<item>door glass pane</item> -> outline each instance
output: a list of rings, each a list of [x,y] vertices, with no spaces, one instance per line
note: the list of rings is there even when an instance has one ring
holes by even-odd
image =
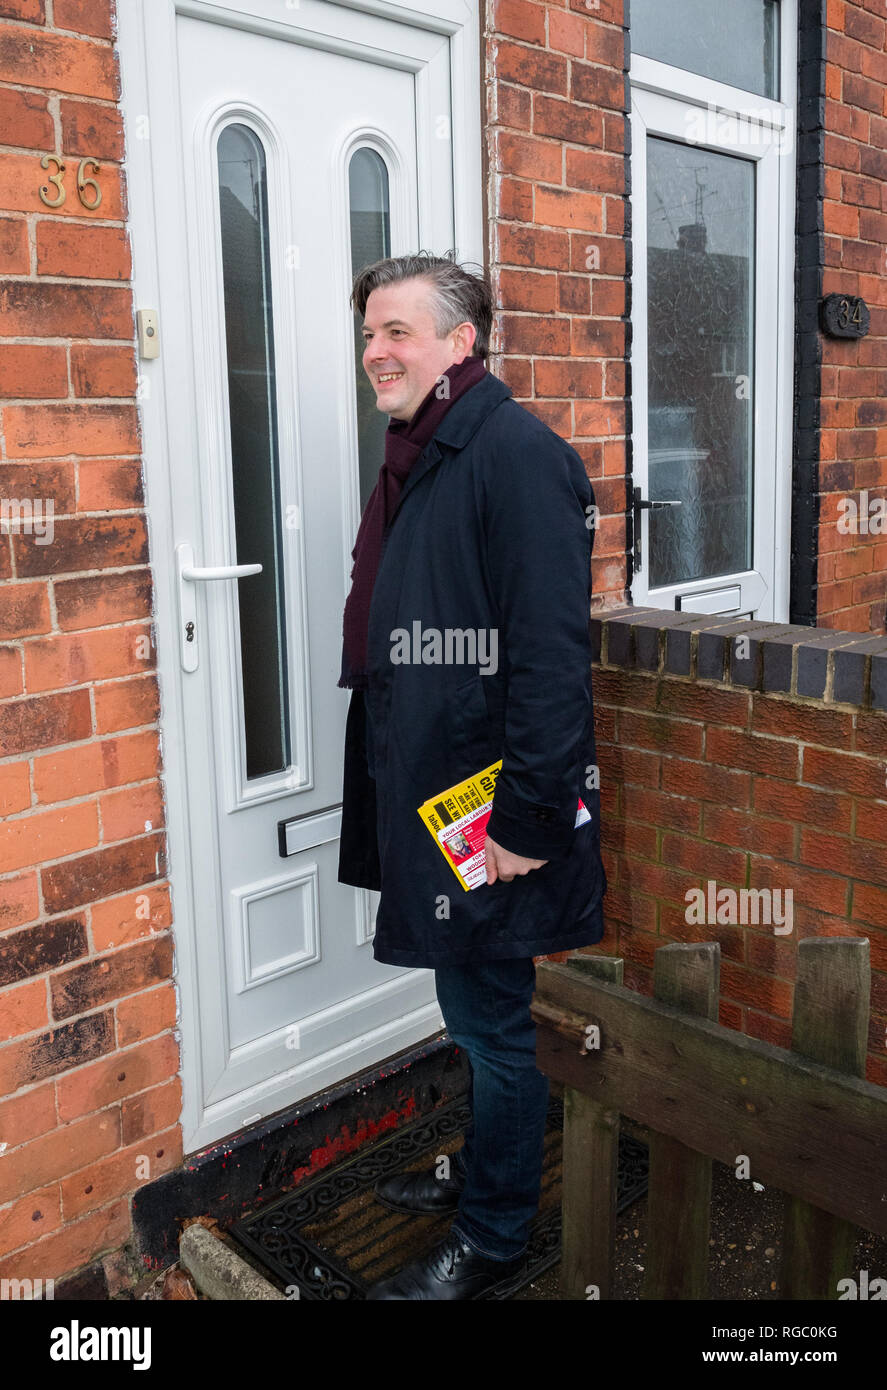
[[[752,161],[650,136],[647,144],[648,344],[648,451],[650,500],[679,499],[681,506],[649,511],[650,587],[743,571],[752,565],[754,269],[755,187]]]
[[[630,41],[633,52],[771,99],[779,98],[778,27],[778,0],[631,0],[630,19]]]
[[[224,128],[217,143],[233,489],[237,563],[262,563],[263,573],[235,580],[238,589],[247,774],[251,779],[284,769],[290,762],[282,524],[279,477],[266,159],[259,137],[248,126],[233,124]]]
[[[384,160],[375,150],[363,146],[352,154],[349,166],[350,227],[352,276],[364,267],[390,255],[390,219],[388,173]],[[361,317],[355,311],[354,320],[360,499],[362,510],[376,482],[384,454],[384,438],[390,418],[376,407],[376,397],[362,364],[364,345]]]

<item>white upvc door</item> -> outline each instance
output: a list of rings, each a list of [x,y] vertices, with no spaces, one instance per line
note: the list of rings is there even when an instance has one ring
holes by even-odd
[[[141,362],[143,441],[156,596],[163,742],[184,1063],[186,1147],[190,1152],[422,1040],[441,1027],[431,972],[382,966],[371,955],[375,895],[337,883],[344,731],[349,693],[338,688],[342,615],[359,512],[379,468],[385,423],[361,379],[349,294],[353,270],[379,256],[425,247],[479,260],[480,202],[464,185],[479,174],[474,158],[458,160],[472,123],[452,100],[476,70],[462,28],[477,25],[465,8],[441,18],[374,4],[372,12],[308,0],[202,4],[195,0],[119,0],[137,307],[158,309],[160,356]]]
[[[633,603],[772,620],[787,620],[791,459],[794,125],[790,108],[639,56],[632,59],[632,361],[634,550]]]

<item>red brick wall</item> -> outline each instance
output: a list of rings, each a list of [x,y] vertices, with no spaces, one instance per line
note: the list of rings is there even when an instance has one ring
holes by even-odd
[[[626,448],[626,52],[622,0],[570,0],[569,6],[521,0],[491,0],[486,23],[487,130],[489,257],[498,313],[492,367],[511,387],[516,397],[577,447],[592,478],[601,519],[595,541],[593,587],[596,605],[623,601],[628,578],[626,552],[627,453]]]
[[[822,293],[840,292],[863,296],[871,308],[871,334],[860,340],[823,339],[821,442],[818,623],[843,629],[883,632],[887,615],[887,532],[842,533],[837,526],[840,499],[868,488],[870,498],[887,496],[887,181],[887,12],[882,0],[828,0],[824,217],[826,266]]]
[[[0,1],[0,498],[53,502],[51,543],[41,545],[25,525],[0,535],[0,934],[0,1276],[56,1278],[120,1246],[129,1234],[129,1197],[140,1185],[181,1162],[180,1106],[171,941],[151,619],[152,607],[136,398],[137,374],[118,77],[110,0],[54,0],[51,24],[43,0]],[[99,160],[100,207],[91,213],[77,196],[77,168],[87,155]],[[61,157],[66,201],[53,211],[38,196],[58,166],[40,167],[43,153]]]
[[[783,1047],[790,1047],[792,998],[798,939],[810,936],[868,937],[872,976],[867,1078],[887,1087],[887,793],[884,752],[887,742],[887,712],[714,681],[669,675],[661,659],[656,670],[639,670],[620,633],[625,658],[611,662],[612,628],[638,618],[651,625],[670,615],[640,609],[605,622],[603,665],[593,670],[601,793],[602,847],[609,882],[605,903],[606,936],[594,951],[625,958],[624,985],[652,995],[653,957],[658,946],[677,941],[720,941],[720,1023]],[[792,889],[793,931],[779,936],[768,925],[687,925],[687,889],[705,886],[710,879],[720,888]],[[771,626],[770,630],[801,644],[817,630]]]

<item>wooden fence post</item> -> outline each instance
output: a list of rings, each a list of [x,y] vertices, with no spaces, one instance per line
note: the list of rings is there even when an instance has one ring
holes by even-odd
[[[617,1191],[617,1169],[620,1119],[619,1112],[602,1106],[581,1091],[565,1085],[562,1166],[562,1255],[560,1283],[562,1293],[569,1299],[588,1299],[588,1287],[595,1287],[601,1301],[612,1297],[614,1265]],[[569,957],[567,963],[572,969],[621,986],[623,979],[623,959],[611,957],[582,955]]]
[[[642,1299],[707,1299],[711,1192],[711,1159],[669,1136],[653,1132],[649,1142],[648,1231]],[[658,948],[654,956],[654,997],[687,1013],[718,1021],[720,944],[716,943],[677,943]]]
[[[869,939],[837,938],[806,938],[799,942],[793,1012],[792,1051],[831,1068],[865,1077],[866,1053],[870,1003]],[[838,1280],[853,1276],[853,1258],[859,1231],[854,1224],[786,1193],[784,1204],[783,1246],[779,1295],[782,1300],[836,1300]]]

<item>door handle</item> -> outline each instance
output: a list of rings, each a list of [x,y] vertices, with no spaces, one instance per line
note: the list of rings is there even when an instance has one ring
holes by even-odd
[[[642,557],[641,546],[641,511],[668,507],[681,506],[683,502],[679,499],[653,500],[643,498],[640,487],[636,485],[633,489],[633,505],[634,573],[640,566]]]
[[[180,571],[181,577],[186,580],[194,581],[217,580],[240,577],[261,572],[264,567],[260,564],[245,564],[239,565],[208,567],[196,567],[192,565],[183,566]]]
[[[197,592],[194,584],[204,581],[235,579],[262,572],[262,564],[252,564],[200,567],[194,565],[193,547],[184,543],[176,546],[180,627],[180,658],[183,670],[190,673],[197,669],[199,662],[199,647],[197,629]]]

